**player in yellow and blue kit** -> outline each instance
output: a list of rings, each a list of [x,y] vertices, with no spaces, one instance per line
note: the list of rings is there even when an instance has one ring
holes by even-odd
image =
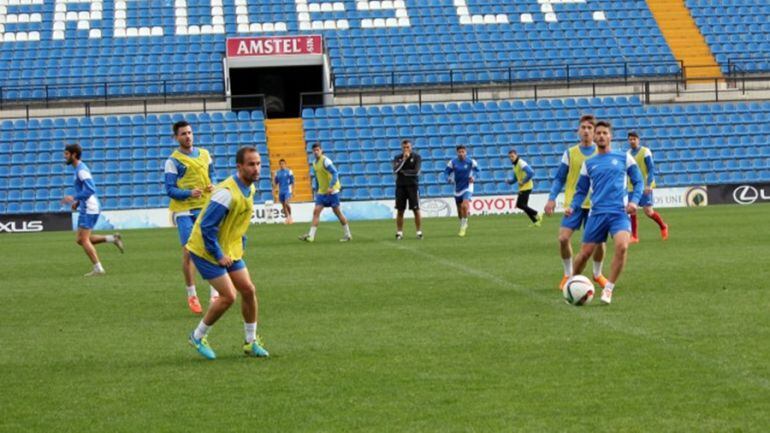
[[[628,133],[628,140],[630,147],[628,152],[635,160],[641,172],[645,182],[644,191],[638,206],[643,208],[645,215],[657,223],[660,229],[662,240],[668,240],[668,227],[659,214],[653,208],[653,190],[655,187],[654,165],[652,151],[647,147],[640,145],[640,138],[637,132],[632,131]],[[631,243],[635,243],[639,242],[638,233],[637,215],[635,213],[630,215],[632,228],[632,234]],[[629,194],[632,190],[632,186],[629,182]]]
[[[235,301],[237,291],[241,295],[245,334],[244,353],[249,356],[264,357],[269,356],[257,334],[258,304],[255,287],[251,280],[246,264],[243,259],[246,240],[246,233],[251,223],[254,207],[253,197],[256,189],[254,185],[259,179],[262,158],[254,147],[242,147],[236,154],[237,174],[229,177],[219,184],[195,224],[186,247],[201,276],[217,289],[219,295],[210,305],[204,317],[189,337],[189,341],[204,358],[215,359],[216,355],[209,345],[206,337],[210,329]]]
[[[92,271],[85,274],[85,276],[98,276],[106,273],[100,261],[94,245],[105,242],[113,243],[123,254],[124,246],[120,233],[104,236],[92,234],[92,230],[95,226],[98,220],[100,212],[100,206],[95,185],[90,170],[85,163],[81,161],[82,149],[79,144],[70,144],[65,147],[64,155],[67,165],[72,165],[74,169],[74,194],[66,196],[61,200],[62,204],[70,204],[73,211],[78,210],[78,228],[76,242],[83,248],[93,265]]]
[[[208,151],[198,147],[194,147],[194,137],[191,125],[185,121],[178,121],[173,126],[173,131],[178,147],[166,161],[164,171],[164,180],[166,193],[170,198],[169,209],[172,214],[172,218],[177,228],[183,253],[183,274],[186,286],[188,306],[193,313],[201,315],[202,311],[195,284],[195,270],[188,253],[184,246],[187,242],[196,220],[214,188],[214,176],[213,161]],[[215,298],[219,294],[211,287],[211,299]]]
[[[279,201],[283,208],[284,213],[286,216],[286,224],[293,224],[293,221],[291,211],[290,200],[292,196],[293,188],[295,181],[294,175],[292,170],[288,168],[285,160],[282,158],[279,162],[280,169],[275,172],[274,177],[274,184],[278,186],[279,194]]]
[[[537,211],[528,206],[529,197],[534,187],[534,183],[533,179],[535,172],[527,162],[518,155],[517,151],[512,149],[508,155],[513,167],[513,177],[505,181],[510,184],[518,184],[518,193],[516,201],[516,207],[524,212],[530,219],[533,227],[541,227],[542,217]]]
[[[546,215],[551,216],[554,212],[556,205],[555,201],[564,186],[564,208],[568,206],[575,192],[582,162],[596,154],[596,145],[593,141],[596,118],[592,115],[584,115],[580,118],[578,133],[581,142],[565,151],[554,178],[548,200],[544,210]],[[587,219],[590,202],[587,198],[582,206],[570,215],[565,215],[562,219],[558,237],[563,265],[564,273],[558,287],[560,291],[572,273],[572,252],[571,237],[574,231],[584,225]],[[593,266],[594,279],[601,287],[605,286],[607,280],[602,274],[602,268],[605,248],[603,244],[595,251]]]
[[[300,236],[299,239],[308,242],[314,242],[315,236],[320,219],[320,215],[324,208],[331,207],[334,213],[337,217],[342,225],[344,234],[339,242],[347,242],[353,239],[347,220],[340,207],[339,193],[341,188],[338,171],[331,160],[323,154],[323,151],[319,143],[313,143],[312,149],[315,160],[312,164],[311,174],[314,180],[316,192],[315,200],[315,204],[311,226],[308,233]]]
[[[613,237],[615,248],[610,277],[602,291],[601,302],[610,305],[615,285],[625,265],[631,233],[631,225],[629,215],[635,213],[643,191],[644,181],[635,160],[629,154],[611,151],[612,130],[609,122],[601,121],[596,123],[595,139],[598,150],[597,155],[585,161],[582,165],[576,191],[569,207],[564,210],[567,216],[579,211],[590,190],[592,203],[584,234],[582,247],[574,262],[574,272],[579,275],[596,248],[607,240],[608,235]],[[628,178],[633,188],[629,198],[626,190]]]
[[[465,236],[468,225],[468,220],[471,201],[474,189],[474,183],[480,172],[478,164],[473,158],[468,157],[466,148],[463,144],[456,147],[457,157],[449,161],[444,171],[447,181],[455,184],[455,200],[457,207],[458,217],[460,220],[460,230],[458,234],[461,238]]]

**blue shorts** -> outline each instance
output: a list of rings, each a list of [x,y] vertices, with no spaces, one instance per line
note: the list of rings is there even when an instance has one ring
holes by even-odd
[[[586,226],[586,222],[588,218],[589,214],[589,209],[581,208],[572,212],[572,216],[564,216],[561,222],[561,227],[569,229],[574,231]]]
[[[315,198],[315,204],[318,206],[336,208],[340,206],[339,193],[335,194],[317,194]]]
[[[292,195],[290,192],[280,192],[279,195],[279,202],[283,203],[291,199]]]
[[[466,191],[461,194],[463,195],[455,195],[455,200],[456,204],[460,204],[464,201],[470,201],[472,198],[473,193],[470,191]]]
[[[78,228],[92,230],[95,226],[99,218],[99,214],[89,214],[80,212],[78,216]]]
[[[179,239],[182,246],[186,245],[188,241],[194,225],[201,211],[200,209],[194,209],[189,211],[191,215],[180,215],[175,217],[175,223],[177,227],[178,231]]]
[[[631,223],[628,214],[624,213],[615,212],[613,213],[606,213],[590,215],[585,226],[585,230],[583,238],[583,243],[602,243],[607,241],[608,235],[614,236],[621,231],[631,232]]]
[[[244,260],[235,260],[231,266],[226,268],[217,264],[212,263],[190,252],[191,258],[202,277],[206,280],[214,279],[222,276],[228,273],[237,271],[246,268],[246,264]]]
[[[653,206],[654,202],[653,198],[653,194],[652,190],[649,194],[645,194],[643,193],[640,200],[638,204],[639,207],[642,207]],[[633,193],[629,193],[628,196],[629,202]]]

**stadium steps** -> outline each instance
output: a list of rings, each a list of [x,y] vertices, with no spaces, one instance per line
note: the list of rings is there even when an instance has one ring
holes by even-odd
[[[279,166],[280,159],[285,159],[289,168],[294,171],[295,183],[293,201],[298,202],[313,201],[310,177],[303,122],[301,118],[294,119],[269,119],[265,120],[267,143],[271,170],[276,171]],[[274,188],[273,194],[277,203],[278,190]]]
[[[683,0],[647,0],[648,5],[676,59],[682,62],[685,68],[686,79],[691,83],[712,82],[714,78],[724,79],[721,70],[711,50],[692,17]]]

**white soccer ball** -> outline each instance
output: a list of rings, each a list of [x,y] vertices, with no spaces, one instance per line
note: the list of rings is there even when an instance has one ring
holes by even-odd
[[[566,283],[563,289],[563,295],[566,302],[575,306],[581,306],[590,303],[593,298],[595,292],[595,288],[592,282],[586,277],[582,275],[576,275],[569,279]]]

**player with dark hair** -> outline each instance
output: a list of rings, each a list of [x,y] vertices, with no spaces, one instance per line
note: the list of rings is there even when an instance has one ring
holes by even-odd
[[[254,185],[259,179],[262,158],[254,147],[242,147],[236,154],[237,174],[229,177],[217,185],[213,194],[196,221],[186,247],[201,276],[217,289],[219,295],[210,305],[204,317],[189,337],[189,342],[203,357],[213,360],[217,356],[209,345],[206,337],[210,329],[235,301],[237,292],[241,294],[242,312],[244,323],[245,341],[243,350],[246,355],[256,357],[269,357],[257,333],[258,305],[255,287],[251,279],[243,257],[245,252],[246,234],[251,222],[254,207],[253,198],[256,189]]]
[[[585,228],[581,250],[575,258],[574,267],[575,274],[580,274],[597,246],[605,242],[608,236],[612,236],[615,246],[615,251],[612,262],[610,277],[603,288],[601,298],[601,303],[610,304],[615,285],[625,265],[631,230],[629,215],[636,212],[638,203],[641,197],[644,183],[639,169],[632,155],[611,151],[612,128],[609,122],[598,121],[595,128],[595,139],[598,150],[596,156],[588,159],[582,164],[575,194],[565,213],[568,217],[581,209],[585,199],[591,190],[592,201],[590,213]],[[626,189],[627,177],[631,180],[632,190],[629,198]]]
[[[516,150],[513,149],[509,151],[508,155],[513,167],[513,178],[507,179],[508,184],[518,184],[518,193],[516,201],[516,207],[524,212],[532,222],[531,226],[536,227],[540,227],[542,222],[542,216],[528,205],[529,198],[534,186],[533,178],[535,174],[533,170],[526,161],[521,158]]]
[[[644,191],[638,205],[643,208],[645,215],[657,223],[663,240],[668,240],[668,227],[659,214],[653,208],[653,190],[655,186],[654,165],[652,152],[648,147],[640,145],[640,137],[636,131],[632,131],[628,133],[628,140],[630,147],[628,152],[635,160],[642,174],[644,181]],[[630,214],[632,230],[631,244],[639,242],[638,233],[637,213]],[[629,182],[629,195],[632,191],[632,186]]]
[[[458,234],[461,237],[465,237],[468,224],[468,220],[471,200],[474,188],[474,183],[480,171],[477,162],[472,158],[468,157],[466,148],[463,144],[456,147],[457,157],[449,161],[444,171],[448,182],[455,184],[455,200],[457,207],[458,217],[460,220],[460,230]]]
[[[286,216],[286,224],[293,224],[290,202],[292,196],[293,188],[295,181],[294,175],[292,170],[288,168],[285,159],[280,159],[279,163],[280,169],[276,171],[273,178],[274,180],[274,184],[278,187],[279,197],[279,201],[283,208],[284,213]]]
[[[202,209],[208,200],[214,188],[214,179],[213,161],[208,151],[199,147],[194,147],[194,137],[191,125],[183,120],[175,123],[172,128],[174,136],[178,146],[166,161],[164,169],[164,180],[166,193],[170,198],[169,209],[172,214],[172,219],[177,228],[183,254],[182,261],[182,268],[186,289],[189,309],[195,314],[202,314],[202,309],[197,294],[195,282],[195,270],[188,251],[184,247],[188,240],[193,227]],[[216,291],[212,286],[210,293],[212,301],[218,295]]]
[[[578,134],[580,138],[580,143],[567,149],[563,154],[561,161],[554,178],[548,200],[544,210],[546,215],[551,216],[554,212],[556,205],[555,201],[564,186],[564,204],[565,208],[570,204],[575,193],[582,163],[596,154],[596,145],[594,141],[594,129],[597,119],[592,115],[582,115],[579,122]],[[573,270],[571,237],[573,233],[586,223],[591,202],[586,198],[581,208],[574,211],[569,215],[565,214],[561,222],[558,238],[564,273],[558,287],[561,291]],[[602,274],[602,270],[605,246],[601,244],[595,249],[593,265],[593,278],[601,287],[605,286],[607,280]]]
[[[320,215],[324,208],[330,207],[342,225],[344,234],[339,242],[347,242],[352,240],[352,236],[348,222],[341,209],[339,197],[339,193],[341,189],[341,184],[339,180],[339,173],[331,160],[324,155],[320,143],[313,143],[312,150],[315,160],[312,164],[311,174],[313,177],[316,188],[315,204],[311,226],[308,233],[300,236],[299,239],[308,242],[314,242],[315,235],[320,221]]]
[[[93,270],[89,272],[84,276],[95,276],[104,275],[106,272],[101,263],[94,245],[106,242],[113,243],[123,254],[124,246],[120,233],[104,236],[91,234],[98,220],[100,212],[100,205],[95,184],[89,168],[82,160],[82,147],[78,144],[70,144],[65,147],[64,154],[67,165],[72,165],[74,169],[74,194],[63,197],[60,203],[71,205],[71,209],[78,212],[78,228],[76,241],[83,249],[93,264]]]
[[[397,211],[396,221],[397,227],[396,240],[403,240],[403,234],[404,214],[407,207],[407,202],[414,215],[417,239],[423,239],[423,234],[421,228],[421,216],[419,206],[419,178],[422,160],[420,155],[413,151],[412,142],[405,138],[401,143],[402,153],[396,156],[393,161],[394,172],[396,175],[396,188],[395,207]]]

